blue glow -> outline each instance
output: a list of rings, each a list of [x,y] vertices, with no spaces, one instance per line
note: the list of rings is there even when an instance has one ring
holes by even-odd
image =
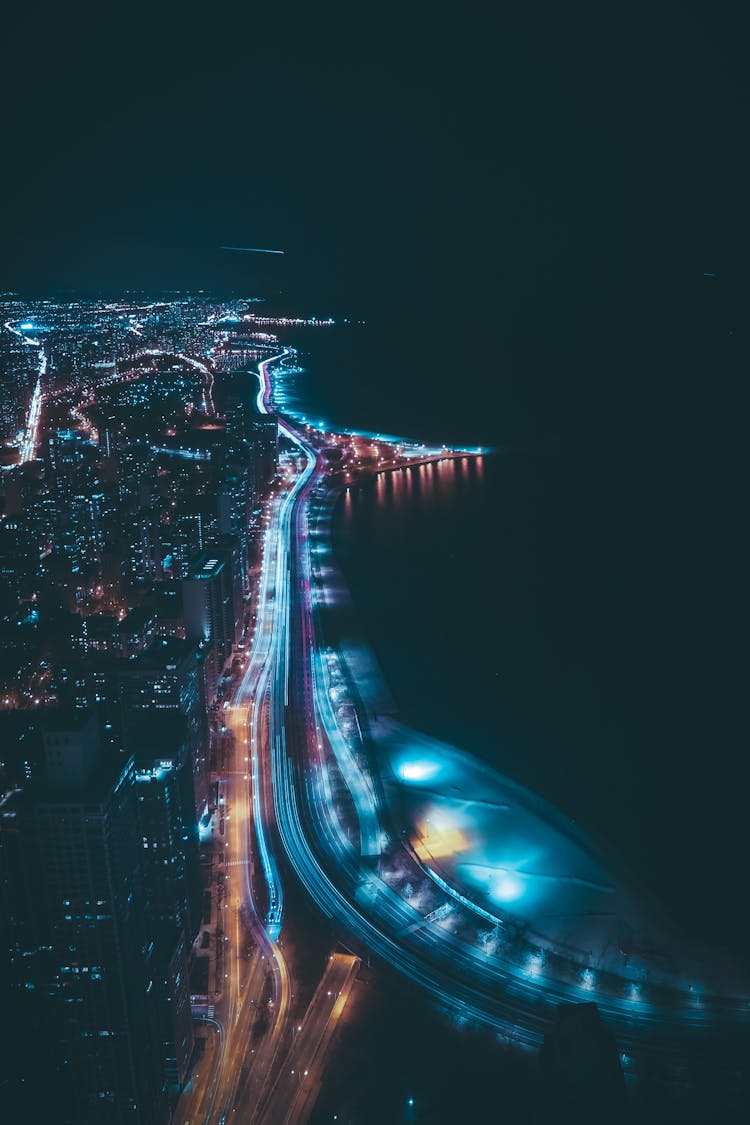
[[[430,877],[443,891],[469,909],[473,911],[496,926],[501,926],[503,923],[501,919],[485,910],[477,904],[462,895],[448,884],[432,869],[425,864],[424,869]]]
[[[492,881],[491,895],[496,901],[505,903],[515,901],[523,895],[524,891],[523,883],[517,877],[514,873],[504,870],[499,870],[497,877]]]
[[[595,982],[595,976],[592,970],[586,968],[581,975],[581,986],[584,990],[589,991],[593,990]]]
[[[441,771],[441,764],[435,760],[427,759],[405,760],[397,766],[396,772],[400,779],[407,782],[418,782],[434,779]]]
[[[211,457],[211,452],[191,449],[165,447],[153,445],[151,447],[155,453],[183,458],[183,459],[203,461],[210,461]]]
[[[543,967],[544,961],[543,957],[541,953],[533,953],[528,959],[525,965],[525,974],[535,980],[541,973]]]

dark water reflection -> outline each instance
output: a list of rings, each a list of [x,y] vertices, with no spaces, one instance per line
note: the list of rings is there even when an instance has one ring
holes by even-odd
[[[686,743],[638,662],[644,643],[640,622],[597,554],[597,540],[577,519],[570,500],[574,477],[532,457],[493,454],[384,474],[340,503],[335,526],[336,547],[362,622],[406,722],[477,755],[542,796],[579,822],[617,856],[638,882],[653,890],[688,935],[743,950],[743,914],[735,892],[740,858],[730,820],[735,811],[715,775],[705,780],[706,807],[696,811],[694,762],[686,761]],[[702,884],[704,909],[696,911],[695,885]],[[723,808],[716,808],[717,791],[722,791]]]

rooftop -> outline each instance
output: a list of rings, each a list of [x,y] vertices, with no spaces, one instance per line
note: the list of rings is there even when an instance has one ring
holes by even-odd
[[[201,555],[191,564],[190,571],[190,578],[195,579],[210,579],[220,572],[224,565],[224,560],[215,552],[210,551]]]
[[[128,671],[154,671],[174,669],[195,653],[196,647],[195,643],[185,639],[170,637],[155,640],[142,655],[125,666]]]

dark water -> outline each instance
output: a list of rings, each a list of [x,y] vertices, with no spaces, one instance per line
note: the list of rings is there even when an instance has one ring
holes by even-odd
[[[533,376],[523,385],[492,385],[495,371],[462,366],[460,347],[454,350],[458,386],[411,350],[408,364],[373,345],[366,330],[335,330],[298,341],[309,350],[300,390],[307,404],[328,421],[430,439],[496,445],[500,450],[475,462],[412,470],[356,493],[337,515],[335,543],[363,625],[406,722],[482,757],[548,799],[601,840],[664,905],[687,936],[746,954],[750,928],[745,900],[747,755],[739,750],[746,729],[741,712],[741,676],[732,613],[739,571],[732,540],[737,522],[724,459],[714,447],[710,428],[717,408],[685,381],[620,398],[616,379],[598,385],[586,373],[568,384],[571,402],[552,384],[542,406],[532,404]]]

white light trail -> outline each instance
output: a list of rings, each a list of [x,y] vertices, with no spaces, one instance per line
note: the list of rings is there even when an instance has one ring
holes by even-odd
[[[43,396],[41,386],[43,377],[47,368],[47,357],[41,348],[39,354],[39,366],[37,380],[30,405],[27,423],[20,449],[19,460],[20,465],[26,463],[33,459],[36,450],[37,436]]]
[[[225,251],[236,252],[259,253],[282,255],[286,252],[285,251],[276,249],[256,248],[233,246],[225,246],[223,245],[218,248]]]

